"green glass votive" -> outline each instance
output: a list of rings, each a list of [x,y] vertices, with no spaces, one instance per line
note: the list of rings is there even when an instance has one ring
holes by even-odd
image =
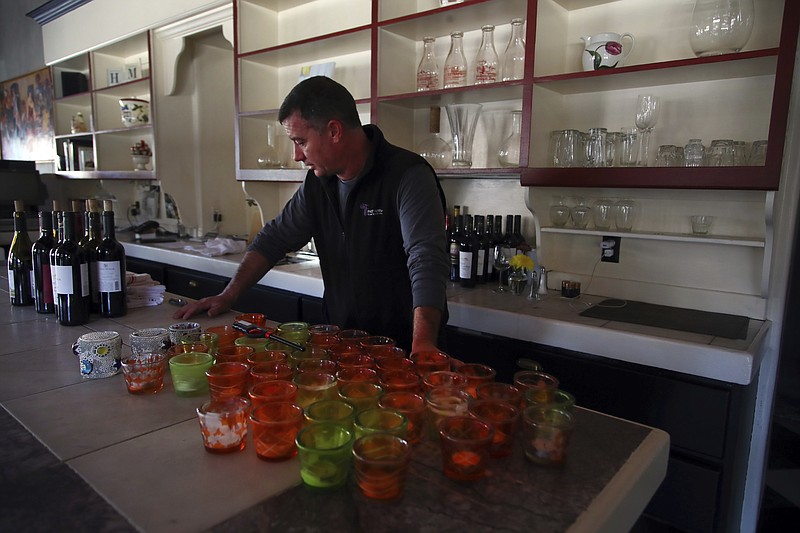
[[[208,380],[205,372],[213,365],[213,358],[209,353],[191,352],[176,355],[169,360],[169,366],[173,384],[175,391],[178,396],[194,396],[205,395],[209,393]]]

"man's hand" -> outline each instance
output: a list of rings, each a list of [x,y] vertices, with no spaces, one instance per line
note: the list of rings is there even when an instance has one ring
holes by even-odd
[[[421,306],[414,309],[414,317],[412,347],[412,353],[424,351],[434,351],[438,350],[437,345],[438,335],[441,318],[441,311],[432,307],[425,307]]]
[[[187,319],[200,313],[206,310],[209,317],[217,316],[230,310],[232,306],[230,299],[223,293],[209,297],[203,298],[195,302],[190,303],[179,309],[173,314],[173,318],[178,320]]]

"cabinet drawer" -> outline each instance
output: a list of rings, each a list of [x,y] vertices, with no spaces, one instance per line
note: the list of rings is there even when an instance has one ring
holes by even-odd
[[[218,294],[226,287],[228,280],[222,277],[210,275],[187,269],[173,268],[166,269],[166,279],[165,284],[168,291],[183,296],[195,299],[199,299],[204,297]]]

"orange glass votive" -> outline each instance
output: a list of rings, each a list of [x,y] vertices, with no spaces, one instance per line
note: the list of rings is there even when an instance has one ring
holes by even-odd
[[[365,497],[381,500],[390,500],[399,498],[403,494],[408,468],[410,462],[411,448],[407,441],[399,437],[384,433],[377,433],[364,436],[356,440],[353,445],[353,462],[356,482],[360,491]]]
[[[360,347],[369,355],[376,355],[381,349],[394,347],[396,344],[395,340],[389,337],[383,336],[367,336],[360,340]]]
[[[319,371],[300,372],[294,376],[293,382],[297,385],[298,389],[296,403],[304,409],[313,403],[322,400],[335,398],[337,378],[333,375]]]
[[[432,350],[414,353],[411,354],[410,359],[415,365],[416,372],[423,378],[432,372],[437,371],[450,371],[450,357],[444,352]]]
[[[337,383],[340,387],[347,383],[364,382],[379,383],[378,372],[370,368],[345,368],[339,370],[336,374]]]
[[[308,331],[310,336],[309,343],[317,346],[330,347],[339,343],[338,335],[340,331],[340,327],[332,324],[318,324],[309,326]]]
[[[382,356],[376,358],[376,367],[381,372],[386,372],[392,370],[403,370],[416,373],[416,368],[414,364],[411,360],[404,357]]]
[[[493,382],[496,377],[496,371],[491,367],[487,365],[472,363],[466,363],[461,365],[457,368],[457,372],[465,376],[467,381],[466,389],[473,397],[477,397],[477,386],[484,383]]]
[[[253,366],[250,370],[250,374],[251,386],[264,381],[285,380],[291,381],[294,374],[293,370],[289,364],[285,362],[270,362],[268,363],[260,363]]]
[[[353,355],[363,354],[363,352],[359,345],[351,345],[340,343],[329,348],[328,351],[331,359],[337,361],[344,356]]]
[[[542,404],[551,403],[559,384],[558,379],[551,375],[544,372],[523,370],[519,371],[514,374],[514,385],[518,387],[523,393],[528,389],[534,389],[537,391],[532,394],[536,402]]]
[[[383,389],[379,384],[368,382],[357,382],[353,383],[348,383],[341,386],[338,391],[338,395],[340,399],[353,405],[355,409],[356,414],[368,409],[377,407],[379,398],[383,393]]]
[[[265,351],[255,351],[249,356],[247,360],[251,367],[261,363],[278,362],[288,362],[288,354],[286,351],[276,350],[267,350]]]
[[[517,406],[524,406],[524,396],[522,391],[517,387],[508,383],[496,382],[490,382],[481,384],[476,387],[476,399],[495,399],[502,400]]]
[[[488,399],[490,400],[475,400],[469,403],[469,411],[470,415],[491,425],[494,430],[494,435],[490,448],[490,454],[494,457],[504,457],[510,455],[513,449],[514,437],[520,417],[520,411],[517,406],[501,400]]]
[[[369,332],[358,329],[344,329],[339,332],[339,345],[343,345],[360,349],[360,344],[361,340],[369,336]]]
[[[247,391],[249,367],[243,363],[218,363],[213,365],[205,372],[208,379],[209,391],[212,399],[220,400],[225,398],[245,395]]]
[[[483,478],[486,474],[486,468],[489,458],[490,445],[493,438],[493,430],[490,425],[478,419],[467,416],[456,416],[443,419],[439,427],[444,473],[449,478],[461,481],[469,481]]]
[[[378,406],[383,408],[392,409],[400,412],[406,416],[408,422],[407,435],[407,439],[410,443],[415,444],[421,442],[426,407],[426,403],[423,397],[418,394],[411,392],[387,392],[378,400]]]
[[[159,392],[163,387],[163,378],[166,371],[167,364],[167,357],[164,353],[158,352],[139,352],[121,360],[121,364],[128,392],[132,394],[150,394]]]
[[[243,363],[248,364],[248,357],[254,353],[254,349],[249,346],[243,346],[230,345],[218,347],[215,359],[216,363],[230,362]]]
[[[407,354],[406,350],[400,347],[396,346],[378,346],[371,349],[369,355],[370,355],[376,358],[381,357],[389,357],[406,358]]]
[[[375,362],[371,356],[364,354],[346,354],[339,357],[336,361],[340,369],[349,368],[374,368]]]
[[[434,371],[429,374],[422,380],[423,386],[423,390],[427,391],[435,387],[448,387],[466,390],[467,380],[465,376],[456,372],[446,371]]]
[[[245,334],[236,329],[231,325],[222,325],[218,326],[213,326],[206,328],[206,332],[215,333],[218,337],[218,349],[222,347],[233,346],[236,339],[244,335]]]
[[[420,378],[416,373],[408,370],[390,370],[382,373],[379,381],[385,392],[418,392],[420,388]]]
[[[297,405],[289,402],[265,403],[251,411],[250,418],[252,424],[254,441],[257,456],[262,460],[275,462],[289,459],[297,454],[297,449],[295,440],[303,424],[303,409]]]
[[[244,313],[237,315],[234,317],[236,321],[242,321],[249,322],[255,325],[260,327],[265,328],[267,320],[265,315],[260,313]]]
[[[297,386],[290,381],[282,380],[274,380],[257,383],[250,388],[248,393],[253,409],[266,403],[288,402],[295,403],[297,392]]]
[[[222,400],[211,400],[204,403],[197,410],[203,441],[206,451],[217,454],[224,454],[239,451],[245,449],[248,426],[248,412],[250,408],[250,403],[246,398],[238,397],[233,397]]]

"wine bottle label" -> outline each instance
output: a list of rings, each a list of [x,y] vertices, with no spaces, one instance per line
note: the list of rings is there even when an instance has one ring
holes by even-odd
[[[482,273],[484,268],[485,260],[485,251],[486,250],[482,249],[478,251],[477,266],[477,271],[478,273]]]
[[[81,263],[80,267],[81,285],[81,296],[85,297],[90,294],[90,279],[88,263]]]
[[[53,278],[53,274],[49,264],[43,264],[41,269],[42,273],[41,275],[42,279],[42,291],[43,299],[45,304],[54,304]]]
[[[35,279],[33,275],[33,271],[32,268],[29,272],[29,276],[28,277],[30,284],[30,294],[35,296],[36,292]]]
[[[472,276],[472,262],[473,252],[469,252],[461,251],[459,254],[459,274],[462,279],[470,279]]]
[[[12,269],[8,267],[8,275],[9,291],[11,300],[14,300],[16,297],[15,282],[14,273]]]
[[[103,293],[118,292],[122,292],[122,286],[121,265],[120,261],[97,261],[97,271],[99,292]]]
[[[54,290],[59,294],[71,295],[76,293],[73,285],[72,266],[61,266],[57,265],[52,267],[55,273],[55,277]]]
[[[57,283],[56,267],[50,265],[46,265],[51,279],[51,287],[53,295],[58,294]],[[45,271],[43,266],[43,277]],[[57,302],[54,298],[54,303],[58,303]]]

